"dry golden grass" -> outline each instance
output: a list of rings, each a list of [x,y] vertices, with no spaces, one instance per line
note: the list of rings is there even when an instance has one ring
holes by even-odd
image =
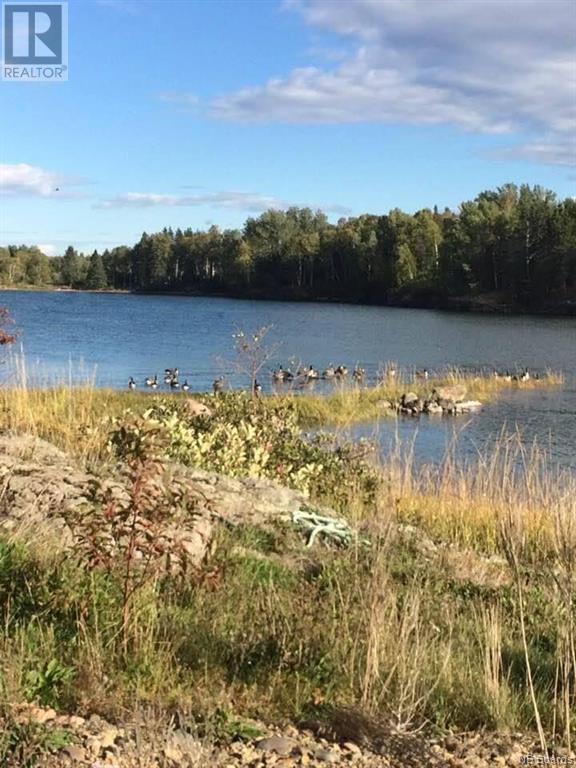
[[[45,689],[55,705],[114,715],[152,701],[160,709],[201,707],[203,717],[213,708],[235,709],[240,716],[300,717],[312,707],[349,706],[386,717],[409,729],[428,721],[452,728],[539,729],[541,739],[573,739],[575,698],[576,478],[553,469],[543,451],[524,447],[518,435],[502,436],[490,449],[466,464],[450,451],[438,466],[418,466],[409,447],[401,446],[377,465],[380,481],[375,502],[360,498],[355,488],[349,489],[348,518],[356,525],[365,525],[372,546],[335,551],[318,547],[298,553],[310,560],[310,568],[295,573],[283,564],[284,547],[254,551],[253,532],[223,532],[210,565],[219,575],[214,584],[171,582],[151,585],[142,602],[131,640],[132,655],[128,670],[117,639],[121,616],[111,577],[107,581],[46,550],[45,542],[25,542],[28,554],[13,555],[0,540],[0,598],[0,612],[5,632],[0,642],[0,701],[30,697],[30,675],[54,659],[76,675],[68,685]],[[143,410],[160,395],[62,386],[44,390],[21,387],[0,390],[2,427],[41,436],[83,460],[97,462],[106,441],[110,419],[128,409]],[[451,372],[441,381],[399,381],[377,389],[343,388],[322,400],[310,395],[291,396],[303,420],[332,412],[351,424],[383,398],[393,398],[402,391],[465,381],[471,397],[482,399],[498,395],[510,383]],[[459,578],[436,561],[399,544],[393,533],[398,523],[411,523],[441,547],[451,544],[464,552]],[[495,553],[510,578],[498,583],[465,574],[467,552],[472,563]],[[542,386],[561,382],[557,376],[538,381],[515,386]]]

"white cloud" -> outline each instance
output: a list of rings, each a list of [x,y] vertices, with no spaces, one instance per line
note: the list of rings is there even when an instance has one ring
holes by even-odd
[[[574,54],[575,8],[572,0],[489,0],[357,0],[348,3],[329,0],[291,0],[285,7],[300,12],[308,25],[343,36],[354,44],[354,52],[332,69],[313,67],[295,69],[288,75],[217,98],[211,105],[212,115],[221,119],[246,122],[278,121],[296,123],[383,122],[419,125],[450,124],[469,131],[489,133],[531,133],[531,149],[518,150],[517,156],[553,163],[551,158],[573,159],[569,146],[569,136],[576,126],[576,63]],[[558,149],[550,153],[533,149],[544,143]]]
[[[190,195],[181,195],[129,192],[99,202],[94,207],[102,209],[168,207],[175,207],[180,206],[187,207],[206,206],[230,208],[256,213],[269,209],[284,209],[294,206],[306,206],[306,203],[291,203],[272,196],[240,191],[223,191],[219,192]],[[320,208],[326,212],[342,215],[349,215],[352,211],[347,207],[335,204],[324,206],[311,205],[312,208]]]
[[[563,137],[562,141],[545,141],[522,144],[516,146],[504,148],[492,152],[493,156],[498,158],[516,160],[529,160],[549,165],[566,166],[576,166],[576,139],[569,137]]]
[[[207,205],[256,211],[260,211],[269,208],[285,207],[286,204],[274,197],[244,192],[221,192],[193,195],[179,195],[129,192],[100,202],[95,207],[107,209],[116,208],[146,208],[160,206],[184,206],[189,207]]]
[[[46,255],[50,257],[54,256],[58,254],[59,250],[54,244],[36,244],[39,250]]]
[[[69,187],[81,183],[81,179],[75,179],[62,174],[25,163],[0,164],[0,195],[11,197],[26,197],[65,198],[76,197],[77,193],[72,192]]]

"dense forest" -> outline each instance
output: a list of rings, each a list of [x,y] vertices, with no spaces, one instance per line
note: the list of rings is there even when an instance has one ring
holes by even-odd
[[[207,231],[166,229],[152,234],[144,233],[136,244],[84,255],[69,246],[63,256],[48,258],[35,247],[9,246],[0,248],[0,283],[6,287],[51,285],[93,290],[110,289],[150,292],[172,292],[276,298],[333,300],[421,306],[473,306],[476,299],[521,309],[573,309],[576,305],[576,200],[558,200],[553,192],[537,186],[507,184],[461,204],[458,211],[425,209],[409,215],[396,208],[385,215],[363,215],[330,223],[324,213],[306,208],[267,211],[256,217],[247,219],[242,230],[222,230],[213,225]]]

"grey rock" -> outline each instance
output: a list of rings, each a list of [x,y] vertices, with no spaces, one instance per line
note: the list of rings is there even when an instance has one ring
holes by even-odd
[[[74,762],[82,762],[86,760],[86,750],[82,747],[74,745],[65,747],[62,751],[62,754],[69,759]]]
[[[432,394],[432,398],[441,404],[444,402],[451,402],[456,403],[461,402],[465,399],[467,392],[467,388],[463,385],[454,385],[452,386],[437,387]]]
[[[257,750],[265,752],[274,752],[279,755],[286,756],[290,754],[297,744],[291,739],[286,737],[274,735],[260,740],[255,745]]]

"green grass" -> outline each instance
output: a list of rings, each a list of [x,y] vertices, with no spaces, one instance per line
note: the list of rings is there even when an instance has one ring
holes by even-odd
[[[121,567],[87,567],[83,552],[62,553],[57,543],[2,535],[0,543],[0,717],[8,717],[14,702],[34,701],[79,714],[98,712],[114,719],[151,704],[158,711],[184,713],[223,738],[250,738],[250,718],[301,720],[343,706],[378,715],[412,728],[426,722],[449,729],[497,728],[534,731],[540,718],[546,738],[560,742],[575,737],[572,713],[576,700],[574,649],[575,635],[576,487],[573,478],[554,476],[539,452],[528,452],[512,440],[502,440],[471,470],[448,455],[437,471],[415,468],[404,451],[388,457],[376,468],[374,485],[359,481],[365,477],[349,459],[312,488],[313,499],[335,504],[372,544],[335,550],[318,542],[311,550],[291,526],[222,528],[208,562],[185,577],[159,572],[136,592],[128,625],[124,622]],[[47,438],[99,470],[115,416],[129,423],[125,410],[140,413],[166,396],[62,387],[54,390],[0,390],[3,426]],[[319,404],[313,395],[288,397],[301,422],[319,418],[323,408],[343,419],[354,418],[391,393],[391,389],[337,391]],[[256,403],[232,396],[224,398],[216,420],[229,420],[232,433],[244,419],[255,419],[259,430],[282,431],[287,422],[278,423],[278,400],[268,397]],[[437,544],[435,556],[394,535],[397,524],[413,524]],[[295,441],[289,453],[295,470],[311,456]],[[498,581],[484,575],[485,557],[497,554]],[[470,384],[472,397],[475,385],[496,396],[501,389],[489,383]],[[323,458],[327,467],[334,458],[327,452]],[[170,434],[182,435],[176,422]]]

